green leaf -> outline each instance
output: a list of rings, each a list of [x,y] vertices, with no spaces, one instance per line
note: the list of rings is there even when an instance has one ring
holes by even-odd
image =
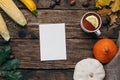
[[[18,66],[19,68],[20,62],[20,60],[16,58],[11,60],[10,60],[5,63],[1,66],[0,65],[0,70],[15,70]]]
[[[0,74],[0,76],[4,77],[5,80],[25,80],[25,79],[21,73],[20,72],[12,71],[1,71]]]
[[[0,65],[4,63],[10,56],[10,55],[12,52],[10,48],[10,46],[6,46],[2,49],[0,49]]]
[[[25,80],[25,79],[21,73],[20,72],[16,72],[17,66],[18,68],[20,64],[20,60],[16,58],[11,60],[8,59],[10,56],[12,52],[10,48],[10,46],[5,46],[4,48],[0,49],[0,76],[4,78],[6,80]]]

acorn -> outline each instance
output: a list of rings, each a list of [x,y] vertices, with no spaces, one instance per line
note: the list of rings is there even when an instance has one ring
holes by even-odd
[[[55,5],[60,5],[61,0],[55,0],[53,1],[57,4]]]
[[[70,0],[70,5],[73,6],[76,4],[76,0]]]
[[[22,38],[26,37],[27,33],[25,30],[21,30],[18,32],[18,36],[21,38]]]
[[[110,24],[110,20],[111,20],[109,16],[103,16],[101,17],[102,21],[102,25],[105,26],[109,25]]]
[[[84,7],[88,7],[90,5],[88,0],[87,0],[83,2],[82,5]]]
[[[50,6],[48,7],[53,8],[56,6],[56,2],[53,0],[50,2]]]

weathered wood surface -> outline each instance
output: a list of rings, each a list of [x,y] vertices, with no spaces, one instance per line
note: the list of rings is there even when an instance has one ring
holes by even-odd
[[[90,57],[93,57],[92,52],[93,43],[97,40],[93,40],[89,39],[91,40],[86,39],[88,40],[82,39],[67,39],[67,60],[55,61],[47,61],[41,62],[40,59],[39,41],[37,40],[25,40],[19,39],[17,40],[12,40],[11,43],[12,48],[14,52],[13,52],[16,56],[17,57],[21,59],[21,64],[20,68],[28,68],[43,69],[61,69],[74,68],[74,67],[76,63],[77,62],[82,59]]]
[[[53,9],[95,9],[95,0],[89,0],[89,6],[85,8],[85,7],[82,6],[82,3],[86,0],[76,0],[76,5],[74,6],[70,6],[70,0],[61,0],[61,4],[54,7],[56,8]],[[36,2],[38,10],[39,9],[52,9],[49,7],[50,5],[51,0],[33,0]],[[21,4],[19,0],[14,0],[16,4],[19,8],[24,8],[26,7],[22,4]]]
[[[21,64],[19,68],[19,69],[25,76],[26,80],[73,80],[73,74],[74,68],[76,63],[81,60],[89,57],[94,58],[92,50],[94,44],[98,39],[108,37],[116,41],[116,40],[118,36],[118,32],[120,29],[118,26],[117,28],[110,30],[106,28],[108,27],[101,27],[100,29],[102,33],[102,35],[98,37],[93,33],[94,34],[89,34],[82,31],[80,27],[80,20],[83,14],[88,11],[96,11],[95,4],[95,0],[89,0],[90,2],[90,6],[86,8],[83,7],[82,4],[85,1],[83,0],[75,0],[77,1],[75,6],[70,6],[69,1],[70,0],[61,0],[61,4],[56,6],[55,8],[51,9],[49,6],[51,0],[35,0],[37,4],[38,12],[38,16],[36,17],[31,14],[25,7],[25,6],[18,1],[19,0],[14,0],[17,5],[23,13],[28,22],[28,24],[24,27],[23,28],[14,22],[1,10],[0,11],[2,14],[6,22],[10,33],[11,39],[10,44],[12,48],[13,52],[13,54],[21,60]],[[39,36],[39,24],[44,24],[46,23],[65,23],[66,25],[66,41],[67,47],[67,60],[55,61],[47,61],[41,62],[40,59],[40,55]],[[20,30],[25,30],[27,33],[26,37],[22,38],[19,37],[18,34]],[[36,39],[32,39],[31,34],[35,34],[37,38]],[[1,39],[0,37],[0,41],[3,41],[2,37]]]
[[[33,16],[30,12],[25,10],[21,10],[25,16],[28,22],[27,26],[23,27],[23,28],[15,23],[6,15],[5,16],[3,11],[2,13],[4,17],[6,22],[7,22],[8,28],[10,32],[11,38],[19,38],[18,36],[18,32],[21,30],[25,30],[27,32],[27,36],[24,38],[31,38],[31,34],[33,33],[34,34],[38,37],[39,37],[39,24],[52,23],[65,23],[66,25],[66,36],[67,40],[69,38],[80,38],[78,39],[83,38],[96,38],[96,35],[94,34],[89,34],[82,31],[80,27],[80,20],[82,16],[85,12],[89,11],[91,10],[39,10],[38,15],[38,17]],[[116,28],[111,30],[108,30],[107,27],[101,27],[100,30],[102,31],[102,35],[98,38],[108,37],[115,38],[117,38],[118,34],[117,36],[119,29],[120,31],[120,28]]]
[[[40,71],[36,70],[25,70],[23,71],[22,69],[22,71],[25,76],[26,79],[27,77],[27,80],[73,80],[73,70],[69,69],[67,70],[38,70]]]

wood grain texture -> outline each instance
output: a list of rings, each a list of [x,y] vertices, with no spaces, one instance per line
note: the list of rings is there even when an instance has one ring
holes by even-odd
[[[22,11],[26,18],[28,23],[25,27],[22,27],[18,25],[14,22],[2,11],[0,12],[2,13],[8,27],[10,34],[11,38],[19,38],[18,36],[18,32],[22,30],[25,30],[27,33],[26,37],[23,39],[31,39],[31,34],[35,34],[39,39],[39,24],[43,24],[48,23],[46,24],[55,23],[65,23],[66,25],[66,38],[68,39],[79,38],[77,39],[84,38],[105,38],[103,37],[117,38],[118,36],[118,32],[120,29],[119,27],[118,27],[114,29],[108,30],[107,27],[101,27],[100,29],[102,33],[102,35],[98,37],[93,33],[91,34],[84,32],[82,30],[80,26],[80,20],[83,14],[89,10],[39,10],[38,16],[36,17],[31,14],[31,13],[26,10],[22,9]]]
[[[102,35],[98,37],[93,33],[90,34],[88,33],[83,32],[81,28],[80,27],[80,20],[83,14],[89,11],[96,11],[95,4],[95,0],[89,0],[90,5],[87,7],[86,8],[82,6],[82,3],[86,0],[76,0],[76,5],[74,6],[70,6],[69,0],[61,0],[61,4],[56,6],[52,9],[49,7],[50,5],[51,0],[33,0],[36,2],[38,11],[38,16],[36,17],[18,0],[14,0],[15,4],[17,5],[24,15],[28,23],[25,27],[22,27],[18,25],[7,16],[4,11],[0,9],[0,11],[4,18],[8,27],[10,34],[11,38],[10,43],[10,45],[13,51],[13,54],[15,54],[15,56],[21,60],[21,64],[19,68],[19,69],[24,75],[26,79],[27,80],[73,80],[73,75],[75,64],[79,61],[86,58],[94,58],[92,50],[93,46],[97,40],[108,37],[112,39],[116,42],[116,40],[118,36],[118,32],[120,29],[120,27],[115,28],[111,30],[108,30],[107,27],[101,27],[100,29],[102,33]],[[40,54],[39,35],[39,24],[44,24],[46,23],[65,23],[66,25],[66,41],[67,47],[67,60],[51,61],[47,61],[41,62],[40,59]],[[20,30],[25,30],[27,35],[23,38],[20,38],[18,35],[19,31],[22,31]],[[37,38],[36,39],[32,39],[31,35],[33,34],[36,35]],[[0,41],[3,41],[3,38],[0,38]]]
[[[24,75],[26,79],[27,80],[73,80],[73,70],[21,70],[21,71]]]
[[[37,69],[72,69],[74,68],[76,63],[81,60],[87,58],[94,58],[93,54],[92,49],[94,45],[97,40],[98,39],[67,39],[66,42],[67,46],[66,44],[67,52],[67,60],[50,61],[40,61],[40,51],[39,40],[31,40],[27,39],[29,40],[15,39],[17,40],[13,40],[10,42],[11,48],[12,46],[13,54],[14,54],[21,60],[21,64],[20,68],[27,68],[25,69],[29,68],[32,69],[30,68]],[[116,41],[115,39],[114,41]]]
[[[57,70],[53,69],[55,70],[51,69],[52,70],[48,69],[50,70],[45,69],[47,70],[20,70],[18,71],[22,72],[22,75],[23,73],[26,79],[27,80],[73,80],[74,70],[75,69],[69,69],[61,70]],[[105,78],[104,80],[106,80]]]
[[[41,62],[40,59],[40,53],[39,44],[39,40],[28,40],[30,39],[26,40],[19,39],[15,40],[12,40],[10,44],[12,46],[13,54],[17,55],[15,56],[17,57],[21,60],[21,64],[20,68],[28,68],[43,69],[65,69],[74,68],[75,64],[82,59],[90,57],[93,57],[92,50],[93,45],[96,40],[92,39],[94,40],[89,39],[91,40],[85,39],[67,39],[67,47],[66,45],[67,49],[67,60],[51,61],[45,61]]]
[[[87,7],[83,7],[82,4],[86,1],[84,0],[76,0],[76,5],[74,6],[70,6],[70,0],[61,0],[61,1],[60,5],[57,5],[53,8],[52,9],[95,9],[95,0],[89,0],[89,6]],[[51,9],[49,6],[50,6],[51,0],[34,0],[36,4],[38,9]],[[14,0],[14,1],[19,8],[26,8],[20,1],[16,0]]]

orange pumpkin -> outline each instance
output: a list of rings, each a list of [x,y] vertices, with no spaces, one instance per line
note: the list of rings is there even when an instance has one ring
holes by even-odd
[[[107,63],[111,61],[116,54],[118,49],[116,45],[112,39],[109,39],[106,38],[102,39],[96,42],[93,48],[93,52],[96,59],[103,63]]]

